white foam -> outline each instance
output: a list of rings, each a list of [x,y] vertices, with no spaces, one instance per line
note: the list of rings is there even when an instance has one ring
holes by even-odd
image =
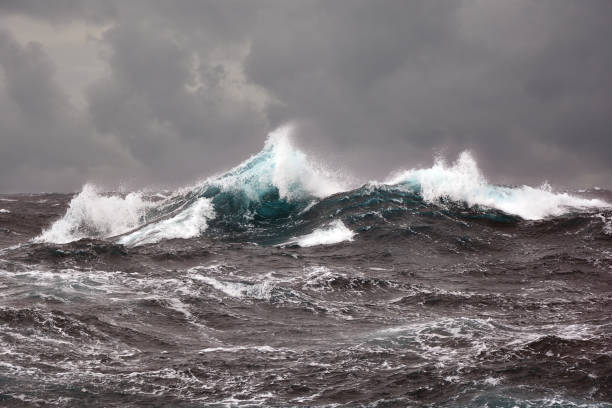
[[[204,181],[197,187],[185,190],[183,192],[205,190],[210,186],[216,186],[226,192],[239,191],[247,196],[249,200],[257,201],[273,187],[277,187],[280,198],[290,200],[308,197],[324,197],[346,189],[338,177],[321,165],[312,160],[304,153],[294,147],[291,143],[292,125],[287,125],[270,133],[262,151],[246,160],[236,167],[221,175],[212,177]],[[174,238],[191,238],[203,232],[207,226],[207,221],[216,217],[211,199],[200,198],[172,218],[146,226],[121,238],[118,242],[130,245],[139,245]],[[336,230],[336,234],[342,231]]]
[[[0,213],[6,213],[4,214],[8,213],[12,212],[6,209],[0,209]]]
[[[482,382],[486,385],[492,386],[496,386],[500,384],[501,383],[503,379],[489,376],[482,380]]]
[[[204,198],[200,198],[192,204],[178,213],[174,217],[153,223],[120,238],[117,243],[128,245],[140,245],[158,242],[162,240],[180,238],[185,239],[195,237],[205,231],[208,225],[207,221],[215,217],[215,214],[211,199]]]
[[[262,193],[268,191],[272,187],[276,187],[279,192],[280,198],[291,200],[312,196],[320,198],[345,190],[347,184],[341,177],[314,160],[292,145],[291,136],[294,129],[292,125],[285,125],[270,133],[262,150],[232,169],[221,175],[210,178],[202,182],[203,186],[216,185],[225,191],[232,191],[239,190],[245,193],[250,200],[255,201],[259,200]]]
[[[87,183],[78,195],[73,198],[65,215],[54,223],[33,241],[37,242],[66,243],[87,237],[104,238],[121,234],[137,227],[142,223],[145,210],[154,205],[143,199],[140,193],[130,193],[124,197],[113,195],[104,195],[99,192],[96,186]]]
[[[462,152],[457,160],[451,165],[447,165],[443,159],[438,159],[432,167],[427,169],[412,169],[398,173],[385,183],[391,185],[403,185],[407,187],[419,189],[424,199],[430,202],[436,202],[443,198],[449,198],[455,201],[462,201],[471,206],[478,205],[498,209],[510,214],[514,214],[529,220],[536,220],[551,216],[561,215],[573,209],[584,210],[592,208],[604,208],[612,205],[598,199],[586,199],[570,195],[566,193],[554,193],[548,184],[535,188],[525,185],[518,187],[503,187],[489,184],[479,169],[476,162],[469,152]]]
[[[322,165],[314,161],[305,154],[292,146],[290,136],[294,129],[290,124],[278,129],[270,134],[265,146],[271,148],[274,158],[273,183],[279,190],[281,198],[293,199],[295,195],[299,196],[303,194],[300,190],[320,198],[345,190],[340,180]]]
[[[296,244],[302,247],[308,247],[320,245],[327,245],[334,244],[345,241],[352,241],[356,233],[346,227],[341,220],[335,220],[327,226],[322,228],[316,229],[311,233],[300,237],[298,237],[291,241],[284,244],[284,245],[291,244]]]
[[[270,281],[265,280],[260,283],[250,283],[227,281],[218,280],[214,278],[201,276],[196,278],[231,297],[238,298],[251,298],[261,300],[270,300],[272,296],[272,292],[275,287]]]
[[[379,342],[378,346],[383,348],[404,347],[409,344],[417,350],[420,355],[428,359],[437,360],[437,365],[441,367],[453,361],[468,361],[486,350],[489,342],[498,340],[506,333],[500,333],[491,319],[471,318],[440,318],[429,321],[416,322],[396,327],[379,330],[373,334],[372,340]],[[465,347],[457,348],[441,340],[452,338],[460,339],[466,343]]]
[[[118,242],[130,245],[138,245],[173,238],[190,238],[201,234],[215,214],[211,201],[207,198],[193,199],[214,186],[225,192],[239,192],[252,201],[260,200],[274,188],[278,189],[280,198],[287,200],[321,198],[348,189],[349,183],[294,147],[291,142],[292,125],[286,125],[270,133],[262,151],[225,173],[208,179],[198,185],[178,191],[173,196],[161,195],[164,200],[155,202],[147,200],[139,193],[131,193],[125,196],[101,194],[95,186],[87,183],[79,194],[73,198],[65,215],[33,241],[38,242],[66,243],[86,237],[105,238],[133,232],[121,238]],[[451,166],[440,159],[430,168],[402,171],[385,183],[397,188],[407,188],[419,191],[427,202],[438,202],[444,198],[497,209],[532,220],[561,215],[573,209],[610,208],[610,204],[598,199],[586,199],[563,193],[554,193],[548,185],[537,188],[527,186],[515,187],[503,187],[489,184],[480,171],[475,161],[469,153],[463,152]],[[296,238],[294,242],[303,247],[331,244],[352,240],[355,234],[338,219],[326,227],[318,229],[307,235]],[[145,213],[152,208],[175,208],[176,204],[185,205],[179,212],[165,215],[165,219],[146,225]],[[605,221],[604,233],[610,233],[609,221]],[[302,211],[308,210],[315,201]],[[3,208],[0,213],[8,213]]]
[[[612,237],[612,216],[608,216],[601,213],[597,214],[596,213],[596,217],[600,219],[602,221],[603,225],[603,226],[602,230],[605,235],[611,235]]]
[[[262,151],[248,159],[226,173],[208,178],[198,185],[181,189],[173,196],[157,195],[165,201],[154,203],[144,199],[140,193],[130,193],[125,197],[100,195],[95,186],[88,184],[84,186],[82,192],[73,199],[65,215],[34,240],[43,242],[65,243],[87,237],[104,238],[124,234],[145,224],[144,215],[147,208],[161,206],[176,199],[181,200],[186,196],[198,195],[212,186],[218,187],[225,192],[243,192],[249,200],[258,201],[274,187],[278,189],[280,198],[290,200],[311,197],[324,197],[337,192],[345,190],[346,186],[339,176],[328,170],[291,144],[292,125],[286,125],[270,133]],[[211,202],[208,198],[201,198],[192,202],[182,204],[186,206],[178,213],[169,218],[147,225],[119,239],[120,244],[137,245],[175,238],[191,238],[203,232],[207,227],[207,221],[216,216]]]
[[[199,353],[221,352],[234,353],[248,350],[252,350],[265,353],[276,352],[284,352],[286,349],[280,349],[274,348],[270,346],[265,345],[263,346],[245,346],[223,347],[205,348],[200,350]]]

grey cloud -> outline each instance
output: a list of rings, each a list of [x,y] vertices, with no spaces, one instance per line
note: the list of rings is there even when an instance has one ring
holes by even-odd
[[[429,164],[438,151],[452,158],[461,150],[470,148],[491,180],[508,183],[539,183],[546,179],[558,185],[574,186],[596,184],[609,187],[611,170],[612,49],[606,44],[612,36],[612,4],[607,1],[492,1],[474,0],[452,1],[269,1],[98,2],[90,9],[86,1],[63,1],[52,7],[35,2],[0,2],[0,10],[58,23],[74,20],[110,22],[110,27],[103,38],[107,75],[86,90],[86,110],[74,110],[53,77],[53,68],[39,46],[19,47],[9,39],[2,42],[2,64],[6,85],[0,104],[2,135],[31,135],[28,144],[47,143],[53,138],[71,141],[70,152],[40,153],[36,163],[58,168],[86,169],[57,186],[77,188],[83,177],[115,178],[115,172],[99,170],[107,163],[141,183],[185,183],[216,170],[230,167],[260,148],[268,129],[291,119],[300,122],[299,143],[365,178],[382,177],[394,169]],[[17,136],[10,136],[11,157],[20,157],[28,151]],[[11,183],[5,182],[0,188],[31,183],[9,169]]]
[[[60,0],[48,1],[26,0],[2,0],[0,3],[0,13],[23,15],[41,19],[55,23],[62,23],[71,21],[84,19],[99,22],[107,21],[114,16],[115,10],[112,3],[108,2],[92,0]]]
[[[122,141],[132,155],[152,169],[158,181],[180,183],[194,178],[195,174],[230,166],[232,161],[239,160],[260,147],[267,129],[267,122],[263,113],[252,101],[235,100],[230,94],[228,76],[223,65],[209,58],[210,49],[193,47],[173,25],[160,30],[158,26],[146,21],[129,25],[119,25],[107,33],[106,40],[112,49],[108,61],[112,74],[91,88],[89,95],[92,122],[98,131],[112,135]]]
[[[302,17],[282,16],[282,10],[271,16],[277,33],[259,30],[247,66],[250,77],[286,103],[280,113],[271,112],[273,118],[297,115],[315,123],[323,135],[336,141],[335,148],[347,151],[354,167],[374,161],[385,165],[370,165],[368,171],[384,171],[390,163],[384,156],[398,148],[405,151],[405,166],[431,156],[432,150],[442,150],[451,155],[462,149],[471,149],[477,154],[487,173],[498,179],[510,182],[538,182],[547,178],[563,185],[585,180],[575,177],[592,169],[598,174],[591,182],[610,183],[600,175],[610,171],[610,106],[610,66],[612,58],[605,42],[612,34],[608,21],[612,15],[609,2],[590,3],[588,8],[576,2],[354,2],[344,2],[342,8],[320,6],[308,13],[308,24]],[[388,149],[375,149],[382,142]],[[363,148],[354,152],[354,142]]]
[[[68,98],[54,80],[54,67],[39,43],[31,43],[24,47],[20,46],[7,31],[0,31],[0,67],[3,73],[4,87],[0,88],[0,105],[1,109],[0,132],[3,147],[0,151],[0,191],[21,191],[25,188],[48,192],[49,188],[66,189],[81,181],[82,174],[92,175],[93,170],[104,171],[109,167],[121,163],[125,165],[130,164],[118,149],[110,142],[92,136],[87,122],[71,105]],[[59,174],[66,179],[55,179]]]

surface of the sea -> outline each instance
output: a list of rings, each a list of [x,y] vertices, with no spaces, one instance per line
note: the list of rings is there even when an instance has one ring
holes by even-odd
[[[263,150],[233,169],[183,190],[163,192],[104,193],[90,184],[77,194],[17,194],[0,196],[0,407],[248,407],[252,406],[401,407],[612,407],[612,207],[612,192],[602,189],[556,192],[549,187],[497,186],[487,182],[468,153],[452,164],[436,163],[432,168],[399,172],[389,180],[347,187],[289,144],[282,135],[272,135]]]

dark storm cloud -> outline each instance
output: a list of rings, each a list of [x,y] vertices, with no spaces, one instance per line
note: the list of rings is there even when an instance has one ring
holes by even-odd
[[[92,176],[97,172],[105,172],[113,166],[129,165],[129,160],[118,145],[114,145],[112,141],[100,139],[91,134],[88,123],[72,107],[68,98],[54,80],[55,71],[53,65],[40,45],[33,42],[22,48],[7,31],[0,31],[0,65],[3,73],[4,85],[0,90],[0,134],[2,138],[0,153],[0,191],[22,191],[26,189],[45,191],[59,186],[63,188],[82,182],[83,176]]]
[[[285,106],[271,112],[273,119],[297,116],[314,122],[322,134],[350,153],[353,166],[381,167],[391,152],[402,152],[407,165],[429,159],[434,148],[451,154],[467,147],[475,152],[489,174],[512,181],[526,180],[536,182],[548,178],[560,183],[581,181],[606,183],[611,169],[610,100],[612,56],[605,42],[612,36],[610,3],[546,2],[353,2],[317,7],[304,14],[285,14],[282,9],[266,15],[266,22],[259,27],[274,27],[281,35],[270,35],[267,30],[258,31],[247,65],[249,77],[285,102]]]
[[[85,19],[95,21],[103,21],[111,18],[114,14],[114,8],[112,4],[108,2],[92,0],[58,0],[50,1],[28,0],[2,0],[0,3],[0,13],[6,13],[29,16],[43,19],[59,23],[69,21],[73,19]]]
[[[194,178],[200,171],[230,167],[232,163],[259,148],[267,129],[264,116],[253,103],[230,98],[226,67],[208,61],[207,50],[197,49],[172,26],[160,31],[158,25],[147,22],[114,28],[107,33],[106,39],[111,49],[109,60],[112,74],[93,86],[89,91],[90,111],[93,124],[98,131],[118,137],[135,158],[149,167],[165,181],[179,182]],[[194,74],[200,83],[195,85]]]
[[[107,73],[85,90],[86,110],[72,109],[41,46],[18,46],[5,31],[0,46],[5,83],[0,112],[3,162],[0,189],[31,188],[75,188],[86,177],[112,181],[121,170],[141,182],[180,183],[232,165],[260,148],[267,130],[290,119],[301,123],[300,144],[346,166],[364,177],[380,177],[397,168],[429,164],[437,151],[452,157],[461,149],[472,149],[489,178],[499,182],[538,183],[546,179],[560,185],[611,185],[612,49],[606,44],[612,36],[612,4],[607,1],[418,1],[267,1],[95,2],[96,6],[66,0],[47,7],[41,2],[0,2],[0,10],[58,24],[64,21],[104,22],[110,26],[102,38]],[[41,187],[31,181],[40,166],[59,179],[74,169],[73,177]],[[60,142],[71,146],[53,153],[51,146]]]

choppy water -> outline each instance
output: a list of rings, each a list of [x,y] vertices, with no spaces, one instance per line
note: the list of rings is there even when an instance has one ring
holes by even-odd
[[[600,190],[556,194],[547,188],[489,186],[467,155],[454,164],[402,172],[389,181],[348,189],[282,140],[272,140],[262,152],[228,172],[181,191],[158,194],[102,194],[90,185],[77,195],[41,194],[0,196],[0,300],[0,406],[200,407],[249,406],[485,407],[612,407],[612,208],[612,192]]]

